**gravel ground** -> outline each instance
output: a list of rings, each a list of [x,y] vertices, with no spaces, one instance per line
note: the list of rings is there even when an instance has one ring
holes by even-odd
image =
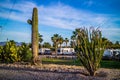
[[[87,73],[83,67],[75,66],[58,65],[50,64],[47,65],[47,64],[36,66],[31,65],[27,64],[28,65],[20,64],[0,64],[0,80],[120,80],[120,69],[107,69],[101,68],[97,71],[97,75],[95,77],[89,76],[87,76]]]

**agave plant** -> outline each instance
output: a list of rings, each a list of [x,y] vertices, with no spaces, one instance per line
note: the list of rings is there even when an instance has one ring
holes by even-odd
[[[86,28],[81,28],[77,29],[79,30],[76,36],[77,36],[78,43],[76,44],[79,44],[75,47],[77,48],[76,50],[78,59],[80,60],[82,64],[86,69],[89,73],[89,75],[94,76],[97,70],[100,66],[100,62],[103,55],[104,50],[106,45],[105,41],[102,41],[102,36],[101,31],[97,28],[98,29],[90,28],[89,30]]]

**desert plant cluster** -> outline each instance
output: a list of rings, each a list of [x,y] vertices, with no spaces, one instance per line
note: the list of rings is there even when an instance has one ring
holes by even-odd
[[[4,46],[0,46],[0,62],[10,63],[24,61],[30,61],[32,56],[31,50],[30,50],[28,45],[24,43],[23,42],[21,46],[17,46],[15,42],[13,41],[8,41]]]
[[[86,28],[79,28],[77,32],[77,36],[76,34],[77,40],[77,45],[76,49],[78,58],[81,62],[83,65],[87,70],[91,76],[94,76],[95,75],[95,71],[99,68],[101,59],[102,59],[103,53],[105,49],[106,43],[107,42],[102,40],[102,35],[100,30],[98,29],[90,28],[89,30]]]

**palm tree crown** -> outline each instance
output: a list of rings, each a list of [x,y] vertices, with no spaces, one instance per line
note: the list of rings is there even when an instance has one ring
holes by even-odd
[[[59,40],[58,41],[60,45],[60,49],[63,42],[64,42],[63,37],[59,36]]]
[[[55,47],[55,52],[57,56],[57,50],[59,38],[59,35],[58,34],[54,34],[52,38],[51,36],[51,39],[53,43],[53,44]]]
[[[68,38],[65,38],[64,42],[66,43],[66,48],[67,46],[67,42],[68,44],[69,40]]]
[[[43,40],[42,37],[43,37],[40,33],[38,35],[39,41],[41,44]]]

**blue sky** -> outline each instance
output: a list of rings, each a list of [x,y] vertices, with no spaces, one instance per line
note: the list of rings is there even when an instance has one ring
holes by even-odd
[[[76,0],[0,0],[0,26],[2,26],[2,30],[0,27],[0,41],[6,41],[8,37],[9,40],[14,40],[18,42],[31,42],[31,27],[27,22],[28,19],[31,19],[33,7],[37,7],[38,8],[39,20],[39,31],[43,36],[44,42],[50,42],[51,44],[51,37],[55,34],[57,33],[66,38],[66,37],[70,39],[71,34],[72,36],[72,31],[73,31],[77,28],[84,27],[84,26],[88,28],[92,26],[96,27],[100,27],[100,29],[102,32],[103,36],[107,38],[113,42],[118,41],[120,41],[120,0]]]

